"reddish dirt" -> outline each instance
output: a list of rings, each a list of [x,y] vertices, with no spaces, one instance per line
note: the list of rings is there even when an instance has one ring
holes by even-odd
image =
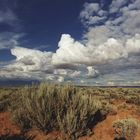
[[[21,132],[19,127],[13,123],[11,119],[10,114],[9,112],[0,112],[0,137],[4,136],[8,136],[19,135]]]
[[[30,130],[30,131],[26,133],[26,137],[29,138],[33,138],[33,140],[56,140],[56,138],[61,137],[60,133],[58,132],[52,132],[47,135],[46,135],[42,132],[41,131],[36,129],[34,129]]]
[[[114,104],[118,108],[117,113],[118,114],[114,115],[109,114],[106,118],[106,119],[98,123],[93,130],[94,134],[93,135],[89,137],[83,137],[78,139],[81,140],[113,140],[114,136],[114,131],[112,125],[113,122],[119,119],[133,118],[140,122],[140,116],[136,111],[136,106],[131,104],[132,105],[128,104],[126,106],[126,103],[122,101],[115,101]],[[20,135],[21,133],[21,131],[19,127],[13,123],[11,119],[10,118],[10,113],[8,112],[1,112],[0,115],[0,137],[6,135],[11,135],[9,136],[16,135]],[[32,140],[47,140],[45,139],[52,140],[56,140],[56,137],[60,136],[60,133],[58,132],[54,132],[50,133],[47,135],[44,134],[40,131],[36,129],[33,129],[26,133],[27,138],[28,137],[34,137],[34,139]],[[139,130],[135,139],[136,140],[140,140],[140,132]]]

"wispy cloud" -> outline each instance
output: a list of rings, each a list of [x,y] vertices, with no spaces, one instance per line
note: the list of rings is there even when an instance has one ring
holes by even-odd
[[[20,34],[12,32],[1,32],[0,35],[0,50],[3,49],[10,49],[14,47],[19,46],[19,41],[17,40],[23,36],[22,32],[21,34]]]
[[[7,8],[3,10],[0,10],[0,23],[8,24],[10,26],[15,26],[14,23],[15,25],[17,21],[18,23],[18,18],[17,17],[13,12],[11,9]]]
[[[18,31],[20,27],[21,27],[19,18],[18,17],[14,12],[13,8],[9,6],[9,1],[7,0],[1,0],[0,5],[1,3],[0,8],[0,25],[1,29],[4,27],[6,27],[6,28],[2,30],[0,30],[0,50],[3,49],[9,49],[15,47],[19,45],[18,39],[22,37],[23,35],[23,33],[19,32]],[[15,1],[13,0],[13,4]]]

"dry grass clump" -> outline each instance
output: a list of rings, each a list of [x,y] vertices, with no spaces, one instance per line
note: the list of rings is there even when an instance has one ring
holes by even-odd
[[[5,90],[1,90],[0,93],[0,111],[2,111],[6,110],[10,100],[9,95],[10,97],[10,93],[8,92],[3,91]]]
[[[108,109],[107,109],[105,104],[101,104],[103,103],[98,100],[95,100],[93,96],[84,92],[80,89],[69,85],[64,86],[56,85],[52,85],[43,83],[37,88],[31,87],[33,88],[27,87],[21,89],[20,97],[18,101],[11,106],[10,109],[13,115],[14,120],[19,124],[25,129],[31,128],[32,127],[36,127],[42,130],[47,133],[48,132],[55,130],[59,131],[63,133],[65,138],[70,139],[75,139],[81,136],[86,135],[91,133],[91,129],[95,123],[101,119],[108,113]]]
[[[15,99],[17,97],[18,99],[18,95],[16,94],[17,90],[18,89],[8,89],[2,88],[4,89],[0,89],[0,111],[4,111],[8,109],[8,108],[11,104],[11,101],[14,100],[15,101],[14,97]]]
[[[134,119],[121,119],[123,120],[118,120],[113,123],[113,127],[115,132],[115,138],[118,139],[124,138],[125,139],[130,140],[134,140],[134,138],[135,138],[138,127],[138,124],[136,120]]]
[[[106,114],[115,115],[117,114],[117,107],[109,103],[108,101],[104,100],[100,102],[102,102],[102,109],[101,110],[102,114]]]
[[[132,103],[136,105],[140,105],[140,95],[130,95],[132,96],[129,95],[126,100],[126,103]]]

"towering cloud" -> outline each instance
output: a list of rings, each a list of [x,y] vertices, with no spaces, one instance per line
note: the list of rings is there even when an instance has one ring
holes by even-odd
[[[71,36],[67,34],[63,34],[60,40],[58,45],[59,47],[56,52],[53,56],[52,61],[53,64],[80,64],[85,63],[89,61],[87,49],[84,45],[79,42],[74,40]]]

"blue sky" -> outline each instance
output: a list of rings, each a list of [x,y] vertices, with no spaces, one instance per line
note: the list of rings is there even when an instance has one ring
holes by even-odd
[[[0,0],[0,77],[1,81],[17,80],[26,81],[33,80],[42,81],[48,81],[60,83],[64,82],[83,85],[140,85],[140,0],[89,0],[88,1],[82,0],[58,0]]]

